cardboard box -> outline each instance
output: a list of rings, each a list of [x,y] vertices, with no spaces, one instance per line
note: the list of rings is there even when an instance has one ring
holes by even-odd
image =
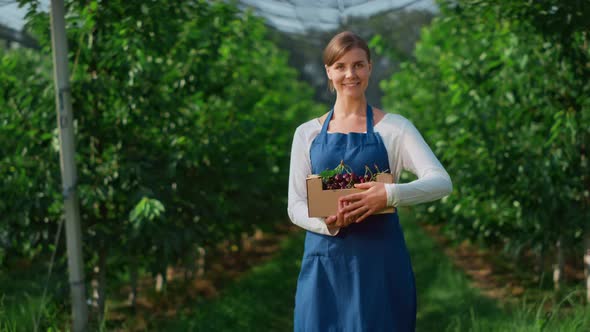
[[[308,211],[309,217],[325,217],[335,215],[338,209],[338,199],[343,196],[364,191],[361,189],[354,188],[348,189],[326,190],[322,190],[322,181],[319,175],[311,175],[306,179],[307,189]],[[393,183],[393,175],[388,173],[381,173],[377,175],[376,181],[384,183]],[[394,213],[395,208],[391,207],[388,207],[375,214]]]

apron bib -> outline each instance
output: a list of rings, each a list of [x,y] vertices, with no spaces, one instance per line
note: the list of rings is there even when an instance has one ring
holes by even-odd
[[[413,271],[397,213],[370,216],[362,222],[341,229],[335,237],[311,232],[306,233],[304,252],[296,291],[294,328],[295,332],[363,331],[414,331],[416,315],[416,295]],[[317,174],[324,170],[334,168],[343,160],[357,175],[364,175],[366,166],[375,172],[375,164],[380,171],[390,170],[387,151],[379,134],[374,132],[372,108],[367,104],[366,117],[367,128],[366,133],[327,133],[327,127],[333,115],[333,108],[329,113],[318,135],[311,144],[310,153],[312,173]]]

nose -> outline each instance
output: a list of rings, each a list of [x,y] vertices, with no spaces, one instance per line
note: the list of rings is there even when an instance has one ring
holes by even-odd
[[[352,68],[347,69],[345,75],[347,78],[352,77],[354,77],[356,74],[354,67],[350,67]]]

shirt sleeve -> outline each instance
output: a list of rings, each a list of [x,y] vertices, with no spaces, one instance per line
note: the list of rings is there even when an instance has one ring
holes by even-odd
[[[448,195],[452,192],[452,183],[450,177],[416,128],[410,121],[407,120],[401,132],[401,139],[396,140],[401,145],[396,149],[391,149],[399,152],[397,156],[401,162],[402,170],[408,170],[417,176],[417,179],[409,183],[401,184],[397,183],[385,185],[387,196],[387,205],[395,207],[413,205],[436,200]]]
[[[290,160],[289,182],[288,195],[288,214],[292,222],[296,225],[309,231],[321,234],[335,236],[339,231],[339,227],[325,225],[325,218],[312,218],[308,217],[308,210],[306,180],[307,176],[311,174],[311,164],[309,152],[309,143],[305,132],[300,125],[295,132],[292,145]]]

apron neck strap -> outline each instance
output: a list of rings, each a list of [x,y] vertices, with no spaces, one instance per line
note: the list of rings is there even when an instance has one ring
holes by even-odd
[[[373,115],[372,108],[368,103],[367,105],[366,116],[367,134],[373,134]]]
[[[372,107],[368,104],[367,103],[366,116],[366,123],[367,127],[366,131],[368,135],[373,133],[373,116]],[[327,133],[327,130],[329,122],[330,122],[334,112],[334,109],[332,108],[326,118],[322,126],[321,133]]]
[[[333,115],[334,109],[332,108],[328,114],[322,126],[321,132],[322,134],[326,134],[327,132],[328,125]]]

